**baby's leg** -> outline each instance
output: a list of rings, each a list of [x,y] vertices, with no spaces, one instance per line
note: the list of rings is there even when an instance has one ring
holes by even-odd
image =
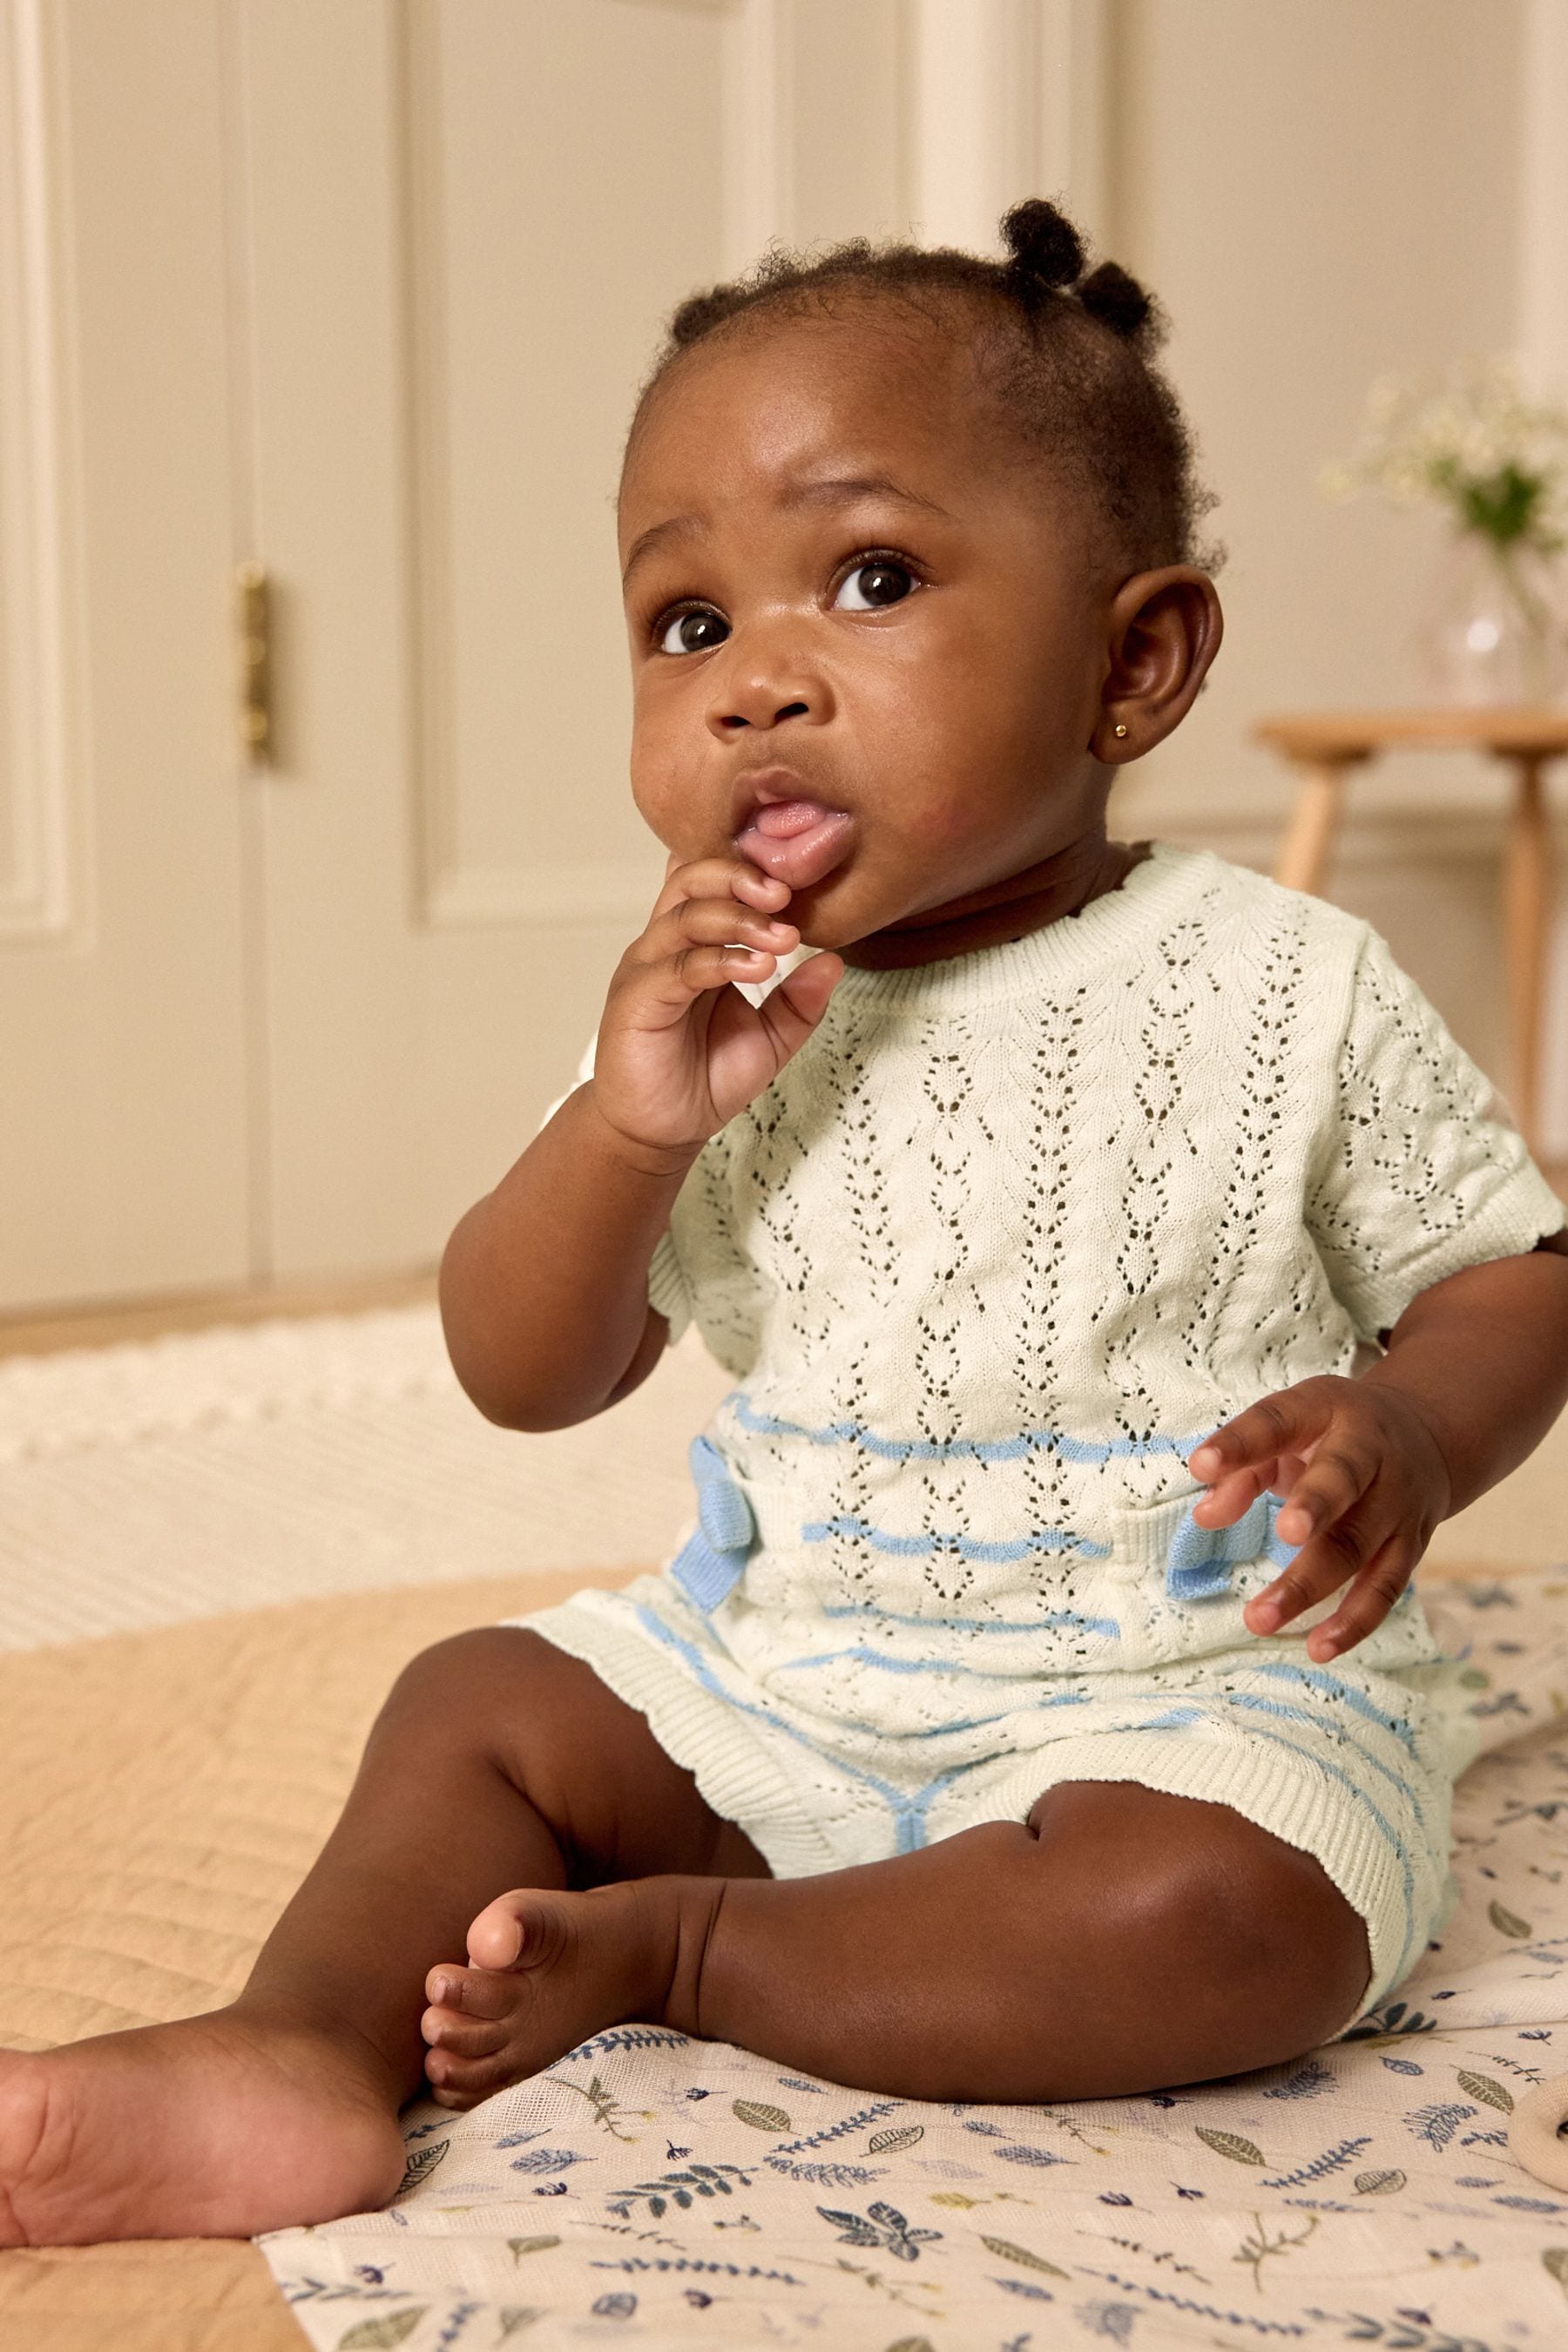
[[[358,1778],[338,1825],[230,2008],[174,2024],[102,2036],[39,2056],[0,2053],[0,2246],[155,2235],[246,2234],[384,2204],[398,2184],[405,2158],[395,2114],[422,2079],[424,1981],[434,1963],[463,1952],[465,1928],[500,1886],[582,1887],[622,1873],[681,1872],[683,1885],[715,1867],[737,1876],[766,1868],[740,1831],[718,1819],[654,1740],[644,1719],[615,1697],[586,1667],[523,1629],[489,1628],[448,1641],[417,1659],[399,1680],[371,1735]],[[607,1891],[600,1964],[581,1977],[578,2004],[615,2004],[617,1902]]]
[[[1027,2102],[1121,2095],[1242,2072],[1297,2055],[1338,2031],[1354,2012],[1371,1977],[1366,1927],[1317,1861],[1224,1806],[1121,1782],[1068,1782],[1040,1798],[1027,1822],[991,1822],[897,1859],[795,1881],[651,1881],[638,1916],[651,1937],[640,1958],[620,1947],[616,1967],[668,1989],[655,2015],[688,2032],[742,2044],[789,2066],[870,2090],[923,2098]],[[591,1980],[601,1925],[591,1898],[517,1894],[492,1904],[469,1932],[469,1951],[495,1969],[511,1964],[519,1984],[503,2053],[451,2068],[449,2088],[482,2095],[563,2046],[557,2011],[574,1971]]]

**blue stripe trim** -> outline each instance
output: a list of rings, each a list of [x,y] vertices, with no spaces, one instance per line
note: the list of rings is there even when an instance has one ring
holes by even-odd
[[[1343,1699],[1353,1712],[1374,1723],[1398,1739],[1415,1760],[1419,1760],[1415,1739],[1408,1725],[1376,1706],[1362,1691],[1325,1669],[1299,1666],[1286,1662],[1262,1663],[1249,1668],[1251,1672],[1300,1682]]]
[[[635,1603],[636,1614],[647,1630],[680,1657],[701,1687],[736,1711],[759,1721],[799,1745],[833,1771],[875,1791],[886,1802],[894,1818],[897,1853],[915,1851],[926,1844],[925,1825],[930,1805],[940,1792],[973,1767],[953,1767],[910,1795],[828,1750],[772,1710],[742,1699],[727,1690],[696,1645],[676,1633],[647,1603]]]
[[[900,1462],[960,1460],[1008,1461],[1023,1459],[1032,1453],[1047,1452],[1076,1465],[1099,1466],[1114,1458],[1143,1459],[1168,1456],[1184,1461],[1212,1431],[1184,1438],[1117,1439],[1104,1443],[1085,1441],[1041,1428],[1003,1440],[914,1441],[882,1438],[863,1424],[847,1419],[815,1430],[756,1410],[743,1391],[737,1390],[722,1402],[744,1428],[756,1433],[794,1437],[819,1446],[851,1444],[880,1459]]]
[[[863,1644],[787,1660],[770,1671],[778,1673],[819,1667],[849,1661],[897,1675],[966,1675],[974,1679],[973,1670],[960,1661],[904,1660]],[[1070,1691],[1032,1703],[1022,1696],[984,1721],[990,1723],[1018,1713],[1037,1711],[1065,1704],[1092,1703],[1093,1694]],[[909,1735],[887,1733],[885,1727],[872,1727],[883,1737],[901,1738]],[[1029,1683],[1037,1678],[1031,1674],[1016,1679]],[[998,1675],[987,1679],[1004,1682],[1013,1678]]]
[[[1113,1639],[1121,1635],[1120,1621],[1102,1617],[1089,1617],[1075,1612],[1056,1612],[1025,1622],[900,1613],[868,1603],[824,1604],[820,1614],[830,1620],[863,1617],[880,1622],[922,1630],[952,1631],[980,1634],[1029,1634],[1063,1629],[1094,1632]]]
[[[1227,1692],[1222,1695],[1231,1704],[1270,1714],[1279,1718],[1300,1723],[1316,1731],[1324,1728],[1323,1718],[1303,1708],[1292,1707],[1256,1694]],[[1373,1769],[1383,1775],[1411,1804],[1423,1834],[1426,1829],[1426,1819],[1419,1796],[1407,1779],[1383,1763],[1357,1742],[1354,1752]]]
[[[939,1551],[985,1563],[1009,1563],[1029,1558],[1033,1553],[1073,1550],[1087,1558],[1109,1558],[1110,1548],[1057,1529],[1043,1530],[1017,1539],[995,1542],[980,1541],[954,1534],[899,1536],[878,1528],[856,1516],[842,1515],[826,1521],[802,1524],[801,1538],[806,1543],[817,1543],[837,1537],[865,1538],[876,1549],[900,1557],[925,1558]]]
[[[781,1672],[831,1664],[845,1661],[859,1663],[897,1675],[962,1675],[968,1671],[963,1661],[908,1660],[890,1655],[863,1644],[785,1661],[771,1671]]]

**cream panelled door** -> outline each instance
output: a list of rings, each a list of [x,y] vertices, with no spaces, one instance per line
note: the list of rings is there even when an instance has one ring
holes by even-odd
[[[254,544],[276,581],[279,763],[265,793],[266,982],[272,1264],[278,1275],[389,1267],[431,1258],[459,1212],[516,1157],[549,1096],[567,1083],[615,961],[652,906],[664,859],[632,808],[626,781],[627,699],[612,511],[620,436],[662,314],[679,293],[720,272],[723,10],[710,6],[562,0],[242,0],[235,15],[252,299]]]
[[[767,244],[905,230],[976,237],[1012,195],[1082,178],[1080,83],[1095,69],[1099,0],[0,0],[0,1306],[398,1268],[431,1260],[459,1210],[508,1164],[573,1066],[618,953],[644,919],[663,868],[626,791],[626,698],[611,499],[631,400],[672,302]],[[275,761],[247,775],[236,759],[231,594],[237,559],[263,562],[274,584]]]
[[[219,49],[211,0],[0,0],[0,1307],[243,1281],[248,1263],[240,840],[246,813],[231,749],[227,593],[231,563]]]

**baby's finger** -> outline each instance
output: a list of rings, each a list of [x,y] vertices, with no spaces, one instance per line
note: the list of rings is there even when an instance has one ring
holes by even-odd
[[[778,960],[775,954],[733,946],[688,950],[679,960],[679,973],[684,984],[700,993],[731,982],[755,986],[770,979]]]
[[[1339,1609],[1307,1636],[1308,1653],[1321,1663],[1354,1646],[1381,1624],[1404,1591],[1418,1560],[1420,1547],[1408,1530],[1397,1529],[1365,1562]]]
[[[1331,1417],[1340,1384],[1332,1381],[1310,1380],[1259,1401],[1223,1426],[1195,1449],[1186,1464],[1191,1474],[1205,1485],[1215,1485],[1225,1475],[1269,1463],[1282,1454],[1301,1453],[1322,1434]]]
[[[712,857],[672,866],[653,908],[651,921],[690,898],[726,898],[777,913],[793,897],[788,886],[739,857]]]
[[[1194,1521],[1203,1528],[1214,1529],[1233,1526],[1273,1483],[1277,1465],[1271,1462],[1224,1475],[1215,1487],[1193,1506]]]
[[[818,1024],[845,968],[843,959],[830,950],[810,957],[773,990],[759,1008],[760,1016],[772,1035],[782,1058],[789,1058]]]
[[[1243,1616],[1250,1630],[1265,1636],[1333,1593],[1362,1570],[1394,1531],[1386,1516],[1363,1507],[1348,1513],[1320,1532],[1270,1585],[1247,1602]]]
[[[725,988],[731,982],[756,985],[770,978],[784,950],[775,950],[742,944],[678,941],[659,954],[644,956],[627,952],[616,982],[617,990],[634,987],[638,1006],[676,1018],[687,1013],[693,997]]]
[[[689,943],[750,944],[781,955],[792,951],[799,941],[798,928],[764,910],[751,908],[726,898],[711,897],[684,900],[651,919],[637,948],[637,960],[652,962]]]
[[[1380,1454],[1366,1440],[1342,1427],[1331,1427],[1315,1447],[1310,1461],[1291,1486],[1277,1525],[1281,1542],[1301,1546],[1352,1508],[1372,1484],[1380,1468]]]

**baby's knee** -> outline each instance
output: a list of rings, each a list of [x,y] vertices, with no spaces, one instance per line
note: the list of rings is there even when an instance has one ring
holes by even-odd
[[[1185,2013],[1194,2027],[1234,2032],[1238,2019],[1255,2019],[1265,2042],[1280,2045],[1235,2062],[1234,2071],[1312,2046],[1337,2032],[1355,2011],[1371,1977],[1367,1927],[1316,1857],[1279,1838],[1229,1806],[1121,1782],[1063,1784],[1041,1799],[1029,1817],[1047,1864],[1078,1860],[1113,1946],[1140,1952],[1149,1991]]]
[[[492,1624],[465,1629],[421,1651],[401,1669],[382,1711],[382,1720],[435,1719],[484,1725],[493,1713],[513,1723],[531,1695],[545,1692],[559,1676],[556,1662],[569,1668],[573,1662],[527,1628]]]

